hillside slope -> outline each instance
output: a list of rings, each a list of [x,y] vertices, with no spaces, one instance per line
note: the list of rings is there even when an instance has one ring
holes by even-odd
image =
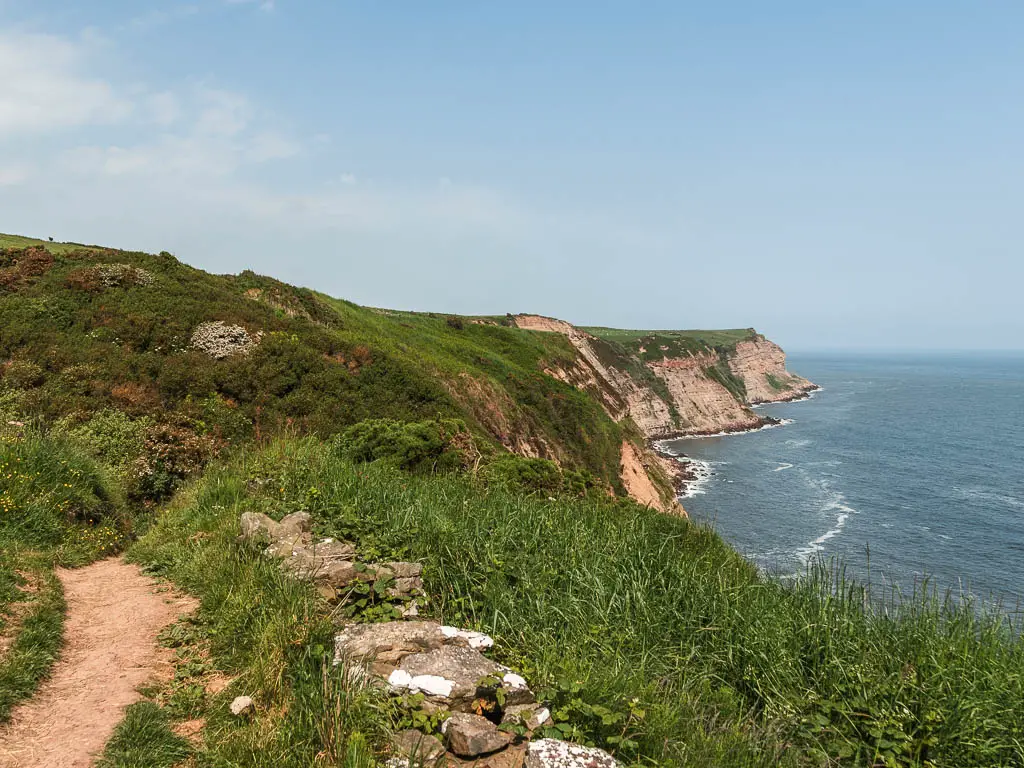
[[[146,427],[143,444],[166,477],[158,479],[168,492],[176,479],[233,444],[287,430],[329,436],[368,418],[463,420],[485,457],[509,452],[589,473],[616,495],[627,495],[665,510],[678,510],[667,468],[650,452],[645,439],[678,433],[743,428],[760,422],[747,406],[746,392],[756,399],[799,395],[810,383],[785,373],[783,352],[751,331],[733,343],[727,354],[692,336],[578,328],[538,316],[472,318],[367,308],[255,274],[213,275],[187,266],[167,253],[155,255],[0,235],[0,417],[86,429],[98,415],[117,412]],[[666,340],[674,345],[670,355],[651,355]]]

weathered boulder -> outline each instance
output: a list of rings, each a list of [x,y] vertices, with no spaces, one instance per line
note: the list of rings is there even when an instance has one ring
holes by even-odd
[[[254,711],[255,706],[251,697],[247,696],[238,696],[229,705],[230,712],[237,717],[248,715]]]
[[[409,680],[402,676],[389,681],[393,689],[414,688],[427,692],[422,682],[427,678],[436,678],[443,680],[444,684],[432,682],[430,688],[449,691],[440,694],[453,709],[465,708],[477,697],[493,698],[494,686],[480,686],[483,679],[495,680],[504,690],[507,705],[531,703],[535,699],[523,678],[511,672],[505,667],[483,656],[479,651],[462,644],[447,644],[426,652],[409,655],[403,658],[398,667],[400,671],[409,674]],[[450,640],[466,642],[463,638],[445,638]]]
[[[598,748],[588,747],[552,739],[541,739],[530,743],[527,750],[525,768],[617,768],[618,763],[610,754]]]
[[[428,621],[403,621],[371,624],[356,624],[345,627],[335,638],[335,664],[343,659],[362,660],[372,663],[374,671],[385,676],[389,674],[401,660],[407,656],[442,647],[444,640],[439,623]]]
[[[454,645],[447,645],[432,650],[403,657],[398,668],[414,678],[421,676],[431,676],[441,678],[450,683],[450,692],[444,697],[453,700],[470,700],[476,697],[481,679],[489,677],[499,677],[505,672],[502,667],[471,648]]]
[[[511,741],[511,735],[500,730],[491,722],[485,718],[475,714],[460,712],[454,712],[445,723],[445,737],[448,748],[461,757],[471,758],[492,753],[505,748]]]
[[[282,518],[279,524],[282,535],[288,535],[312,531],[312,519],[310,514],[305,511],[298,511],[289,514]]]
[[[249,542],[268,544],[272,542],[279,527],[278,523],[263,513],[245,512],[240,516],[241,540]]]
[[[392,736],[392,749],[397,757],[406,758],[412,765],[434,765],[445,753],[445,746],[435,737],[414,729],[406,729]]]

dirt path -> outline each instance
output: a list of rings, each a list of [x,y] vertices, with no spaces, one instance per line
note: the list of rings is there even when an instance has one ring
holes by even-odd
[[[64,632],[65,646],[51,676],[32,700],[16,709],[9,724],[0,728],[0,768],[87,768],[104,746],[122,716],[123,708],[141,698],[135,690],[169,662],[155,641],[161,629],[195,606],[193,600],[157,590],[157,583],[141,574],[137,567],[112,558],[77,570],[58,570],[68,606]]]

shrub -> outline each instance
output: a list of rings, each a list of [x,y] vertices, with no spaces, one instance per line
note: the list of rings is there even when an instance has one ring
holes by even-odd
[[[192,334],[191,343],[194,348],[207,354],[216,359],[223,359],[234,355],[247,354],[257,343],[244,327],[233,325],[229,325],[221,321],[201,323]]]
[[[136,492],[146,499],[161,500],[170,496],[180,485],[183,480],[204,468],[209,461],[219,455],[222,445],[215,437],[196,433],[194,424],[182,422],[177,424],[156,424],[146,431],[142,454],[134,462],[133,471],[137,485]]]
[[[415,422],[403,422],[387,419],[369,419],[352,426],[340,435],[336,443],[344,455],[356,462],[366,462],[387,459],[406,471],[450,471],[466,466],[474,449],[472,439],[462,421],[450,419]]]
[[[601,488],[601,484],[589,471],[564,469],[551,460],[525,457],[512,454],[503,454],[496,457],[482,468],[481,474],[486,483],[506,487],[511,490],[554,496],[565,495],[583,497],[593,490]]]
[[[19,389],[28,389],[41,385],[45,380],[45,375],[43,369],[35,363],[25,360],[11,360],[3,368],[3,378],[6,385]]]
[[[58,424],[56,430],[68,436],[72,441],[86,450],[93,456],[117,470],[123,471],[128,469],[144,451],[147,433],[153,423],[150,418],[133,418],[120,410],[104,409],[82,424],[73,427],[66,419]]]

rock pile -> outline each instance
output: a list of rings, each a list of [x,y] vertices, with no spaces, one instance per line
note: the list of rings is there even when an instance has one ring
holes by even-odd
[[[394,735],[388,768],[409,768],[413,766],[475,766],[479,768],[617,768],[616,759],[602,750],[545,738],[531,740],[534,734],[552,723],[550,711],[537,701],[525,678],[483,654],[495,641],[484,633],[447,626],[435,621],[410,619],[376,623],[353,623],[343,627],[335,637],[334,664],[342,665],[349,678],[361,684],[376,686],[397,696],[414,695],[419,710],[442,719],[442,739],[411,728]],[[327,539],[314,541],[309,513],[296,511],[277,522],[264,514],[249,512],[241,514],[241,540],[265,546],[264,554],[282,560],[282,568],[297,578],[310,579],[329,601],[342,603],[355,584],[385,580],[386,595],[406,601],[410,596],[422,594],[421,564],[405,562],[359,563],[353,544]]]
[[[97,265],[95,269],[96,277],[104,287],[109,288],[134,285],[143,286],[151,285],[154,280],[154,276],[146,270],[129,264],[119,263]]]
[[[248,354],[257,344],[260,339],[252,337],[244,327],[226,324],[222,321],[201,323],[194,331],[191,337],[191,343],[192,347],[217,359],[222,359],[240,354]]]
[[[241,515],[241,540],[266,545],[265,554],[281,559],[283,568],[297,578],[311,580],[324,598],[333,603],[341,602],[355,584],[385,582],[387,595],[395,599],[412,597],[422,592],[422,564],[406,562],[391,562],[380,564],[369,564],[356,561],[356,549],[352,544],[331,539],[314,540],[311,530],[311,516],[301,511],[290,514],[278,522],[261,513],[247,512]],[[413,603],[409,610],[416,611]]]

